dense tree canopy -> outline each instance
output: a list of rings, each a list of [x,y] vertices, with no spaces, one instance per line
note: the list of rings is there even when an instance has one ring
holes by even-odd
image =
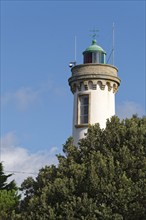
[[[58,166],[47,166],[41,169],[36,179],[29,178],[24,181],[22,185],[22,189],[25,196],[21,203],[20,212],[14,219],[47,220],[45,219],[56,220],[60,219],[65,220],[146,220],[146,117],[140,118],[134,115],[131,119],[127,119],[120,121],[117,117],[113,117],[111,121],[107,121],[107,126],[105,130],[100,129],[99,124],[89,127],[86,137],[80,141],[78,147],[74,146],[72,138],[69,138],[63,148],[64,155],[57,155],[59,162]]]
[[[15,180],[13,180],[8,183],[8,178],[12,176],[12,174],[10,174],[6,175],[3,170],[3,165],[0,161],[0,220],[4,220],[11,219],[12,216],[15,211],[18,207],[20,196],[18,194],[18,190],[14,181]]]

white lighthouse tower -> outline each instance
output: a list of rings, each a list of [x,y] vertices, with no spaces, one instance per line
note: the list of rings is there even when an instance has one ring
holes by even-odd
[[[69,84],[72,92],[74,96],[73,117],[73,132],[74,144],[77,145],[79,140],[84,137],[85,133],[87,132],[88,126],[99,122],[101,128],[106,128],[106,120],[110,118],[115,114],[115,94],[120,84],[120,80],[117,75],[118,69],[112,65],[106,64],[106,53],[101,47],[97,45],[96,40],[92,40],[92,45],[87,48],[83,53],[83,64],[75,65],[71,68],[72,75],[69,79]]]

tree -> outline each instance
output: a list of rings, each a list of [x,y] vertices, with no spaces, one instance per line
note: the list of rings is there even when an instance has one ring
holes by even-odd
[[[20,210],[20,214],[18,219],[53,220],[63,219],[64,220],[139,220],[146,220],[146,117],[140,118],[134,116],[130,119],[126,119],[121,121],[116,117],[112,117],[111,121],[107,121],[106,129],[100,129],[99,125],[91,126],[89,128],[85,138],[80,141],[78,147],[74,146],[72,138],[69,138],[63,148],[64,155],[58,155],[59,166],[47,166],[41,169],[35,181],[31,178],[24,181],[22,185],[22,190],[25,196],[21,203]]]
[[[4,174],[3,167],[3,165],[1,161],[0,164],[0,190],[4,190],[4,189],[8,190],[15,189],[17,188],[15,183],[13,179],[10,183],[7,182],[8,178],[12,176],[12,174],[7,174],[9,175]]]
[[[18,206],[20,197],[18,194],[18,190],[14,181],[14,180],[8,183],[8,178],[12,176],[12,174],[6,175],[4,173],[3,169],[3,165],[4,164],[0,163],[0,220],[7,220],[12,219],[13,214],[14,216],[15,211]]]

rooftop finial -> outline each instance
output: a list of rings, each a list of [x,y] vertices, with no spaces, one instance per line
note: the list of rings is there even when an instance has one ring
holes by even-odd
[[[98,33],[96,32],[99,32],[99,30],[95,28],[93,28],[93,29],[89,31],[93,33],[92,35],[91,35],[93,40],[95,40],[97,36],[100,36],[96,34]]]

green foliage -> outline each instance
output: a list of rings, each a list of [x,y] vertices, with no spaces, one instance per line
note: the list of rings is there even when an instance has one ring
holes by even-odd
[[[18,193],[17,195],[16,190],[12,189],[14,190],[0,190],[0,220],[7,220],[12,219],[13,214],[14,214],[17,207],[18,206],[19,198]]]
[[[18,194],[18,190],[14,181],[12,181],[9,183],[7,183],[8,179],[8,178],[12,176],[12,175],[13,174],[5,175],[3,171],[3,166],[1,162],[0,164],[0,220],[6,220],[13,219],[14,214],[15,216],[15,211],[18,207],[20,196]]]
[[[80,141],[78,147],[73,146],[73,139],[69,138],[63,148],[64,155],[58,155],[59,166],[47,166],[41,169],[36,179],[28,178],[22,185],[22,189],[25,195],[20,207],[20,214],[14,219],[47,220],[47,219],[54,220],[112,220],[146,220],[146,117],[140,118],[134,116],[130,119],[126,119],[120,122],[120,121],[117,117],[113,117],[111,121],[107,120],[107,126],[105,130],[101,130],[98,124],[94,126],[89,127],[86,137]]]
[[[5,190],[10,190],[15,188],[16,190],[16,185],[14,181],[14,180],[9,183],[7,183],[8,178],[12,176],[12,174],[7,174],[9,175],[4,174],[3,169],[3,165],[1,161],[0,164],[0,190],[7,189]]]

